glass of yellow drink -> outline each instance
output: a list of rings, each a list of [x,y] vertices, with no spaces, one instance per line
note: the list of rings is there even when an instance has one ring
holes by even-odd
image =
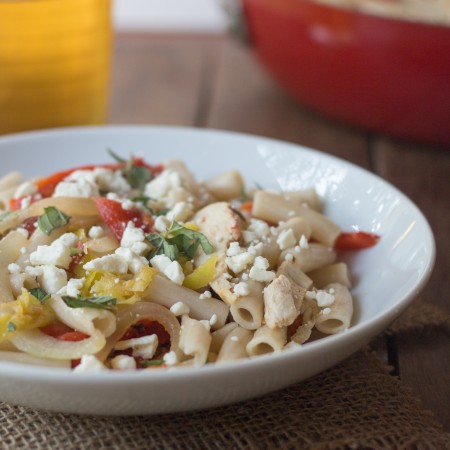
[[[110,9],[110,0],[0,0],[0,134],[43,128],[63,126],[99,124],[106,120],[109,83],[111,32]]]

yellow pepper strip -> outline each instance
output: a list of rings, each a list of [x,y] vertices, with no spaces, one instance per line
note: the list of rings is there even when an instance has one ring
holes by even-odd
[[[55,314],[51,308],[45,304],[41,303],[38,299],[29,293],[26,289],[22,289],[22,293],[14,301],[1,304],[0,311],[0,340],[7,339],[13,336],[15,331],[20,331],[35,328],[39,328],[47,325],[55,319]]]
[[[184,227],[190,230],[198,232],[199,230],[199,228],[197,224],[193,222],[188,222],[183,225]]]
[[[153,280],[153,276],[157,273],[156,269],[145,266],[132,278],[128,280],[122,279],[115,274],[111,273],[103,273],[100,278],[95,281],[90,290],[90,295],[109,295],[115,297],[118,304],[133,304],[141,300],[140,293],[144,292]]]
[[[215,267],[217,260],[217,254],[214,254],[206,260],[203,264],[198,267],[190,274],[185,277],[183,284],[186,287],[195,290],[197,290],[206,286],[213,280],[216,274]]]

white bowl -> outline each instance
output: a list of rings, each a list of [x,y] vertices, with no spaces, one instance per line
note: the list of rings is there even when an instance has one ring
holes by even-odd
[[[377,233],[382,237],[375,247],[345,256],[356,281],[353,291],[356,303],[356,313],[352,326],[347,332],[305,344],[299,348],[257,358],[198,368],[183,368],[122,373],[72,373],[65,370],[21,365],[16,363],[0,362],[0,400],[31,407],[68,413],[120,415],[167,413],[218,406],[262,395],[303,380],[336,364],[363,346],[384,329],[402,312],[423,287],[431,273],[435,256],[435,244],[429,225],[419,209],[404,195],[391,185],[369,172],[347,162],[307,148],[261,137],[214,131],[183,128],[114,126],[106,127],[63,129],[29,133],[0,138],[1,176],[11,170],[20,170],[28,176],[42,176],[61,169],[80,165],[110,161],[105,149],[110,148],[123,155],[142,154],[149,163],[157,163],[169,157],[183,158],[199,180],[233,168],[241,170],[248,184],[258,183],[266,188],[294,189],[314,186],[325,200],[325,212],[345,230],[358,229]]]

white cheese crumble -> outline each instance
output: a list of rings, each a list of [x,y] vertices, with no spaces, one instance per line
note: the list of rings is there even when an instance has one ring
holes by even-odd
[[[245,282],[244,281],[237,283],[233,288],[233,292],[237,297],[245,296],[249,295],[250,292],[248,284]]]
[[[162,171],[159,176],[155,177],[154,179],[147,183],[144,190],[144,194],[149,197],[160,200],[164,202],[167,201],[169,195],[172,190],[182,187],[182,181],[181,177],[179,173],[171,169],[167,169]]]
[[[269,263],[267,259],[261,256],[255,258],[254,264],[250,270],[249,275],[250,278],[256,281],[266,282],[270,282],[275,278],[276,274],[272,271],[268,271]]]
[[[124,230],[122,238],[120,243],[121,247],[132,248],[134,244],[139,243],[143,243],[145,239],[145,234],[143,229],[136,227],[132,221],[129,221],[125,229]]]
[[[173,261],[165,255],[156,255],[150,260],[150,264],[154,267],[158,269],[158,271],[175,283],[182,286],[185,276],[181,266],[177,261]]]
[[[299,243],[299,247],[302,249],[307,249],[309,247],[308,240],[305,235],[302,235],[300,238]]]
[[[134,357],[141,357],[145,359],[151,359],[154,355],[158,346],[158,338],[156,334],[152,334],[146,336],[119,341],[115,345],[114,350],[121,350],[132,349]]]
[[[179,362],[178,359],[177,354],[173,351],[169,351],[171,352],[166,353],[163,357],[164,362],[169,366],[171,366],[175,365]]]
[[[68,279],[67,285],[58,291],[58,294],[62,295],[66,295],[74,297],[76,297],[80,294],[80,290],[82,289],[85,279],[85,278],[73,278],[69,280]]]
[[[207,290],[208,291],[204,291],[201,295],[200,293],[199,299],[201,300],[211,298],[212,296],[211,292]]]
[[[292,229],[293,228],[287,228],[289,229],[282,230],[279,235],[276,242],[281,250],[284,250],[295,246],[296,244],[296,240],[295,235]]]
[[[100,226],[92,226],[89,231],[88,234],[89,237],[93,239],[97,239],[103,236],[104,234],[104,229]]]
[[[216,324],[218,320],[217,314],[213,314],[209,320],[210,325],[211,327],[215,325],[216,325]]]
[[[121,370],[134,370],[137,368],[136,361],[133,357],[126,355],[116,355],[111,361],[111,367],[112,369]]]
[[[329,306],[333,304],[335,299],[334,295],[322,290],[320,290],[316,292],[316,297],[317,305],[320,307],[324,307]]]
[[[49,294],[54,294],[56,293],[67,284],[67,274],[65,270],[54,266],[48,265],[40,266],[38,268],[42,270],[38,278],[39,282],[42,288]]]
[[[107,368],[93,355],[83,355],[80,364],[73,369],[73,372],[101,372],[107,370]]]
[[[120,255],[116,254],[111,255],[107,255],[90,261],[83,265],[83,269],[88,271],[111,272],[119,274],[124,274],[128,272],[128,264],[127,260]]]
[[[115,255],[121,257],[127,263],[128,269],[131,273],[135,274],[139,272],[143,267],[148,266],[148,262],[146,258],[138,255],[134,253],[131,249],[122,247],[120,247],[115,250]]]
[[[120,171],[114,171],[109,169],[103,168],[95,168],[93,172],[94,172],[96,182],[101,190],[105,192],[109,192],[126,193],[132,188],[122,175]]]
[[[10,274],[17,274],[21,272],[21,268],[18,264],[14,263],[10,263],[7,267],[8,270]]]
[[[86,198],[99,196],[100,194],[98,189],[96,185],[90,182],[85,179],[80,179],[76,181],[62,181],[57,185],[53,194],[53,197],[81,197]]]
[[[49,245],[41,245],[37,247],[36,251],[30,254],[30,263],[33,265],[53,265],[67,269],[71,263],[72,259],[70,251],[72,247],[76,246],[79,238],[73,233],[65,233]]]
[[[180,316],[184,314],[189,314],[190,310],[189,306],[184,303],[180,301],[175,303],[170,307],[170,311],[176,316]]]

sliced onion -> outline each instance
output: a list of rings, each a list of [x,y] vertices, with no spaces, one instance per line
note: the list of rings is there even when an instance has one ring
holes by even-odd
[[[67,368],[70,369],[71,367],[71,360],[51,360],[47,358],[43,358],[30,355],[25,353],[21,353],[12,351],[0,351],[0,361],[7,361],[38,366],[55,367]]]
[[[116,328],[116,318],[113,312],[103,309],[95,309],[86,307],[82,308],[72,308],[66,305],[60,295],[53,295],[46,301],[55,312],[60,320],[68,326],[76,330],[89,335],[94,335],[97,331],[107,337],[113,334]]]
[[[106,344],[96,356],[101,361],[105,361],[111,351],[128,329],[132,325],[144,319],[152,320],[161,324],[170,336],[170,341],[171,345],[170,350],[175,352],[178,356],[182,355],[179,346],[180,324],[175,316],[166,308],[160,305],[149,302],[138,302],[133,305],[124,307],[120,309],[117,315],[117,327],[115,332],[107,340]]]
[[[69,216],[91,216],[100,217],[98,211],[92,198],[70,197],[48,197],[31,204],[25,211],[27,217],[39,216],[43,214],[46,207],[53,206],[59,209]]]
[[[21,351],[37,357],[64,360],[78,359],[85,355],[93,354],[98,352],[105,346],[106,340],[104,336],[99,332],[97,332],[88,338],[75,342],[59,340],[48,335],[37,329],[33,329],[16,333],[11,339],[11,342]]]

